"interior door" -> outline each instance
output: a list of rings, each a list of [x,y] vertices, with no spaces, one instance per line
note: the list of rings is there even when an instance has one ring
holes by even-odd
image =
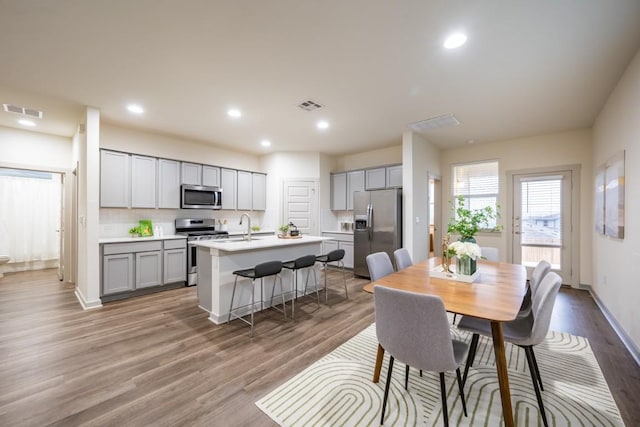
[[[61,193],[60,210],[60,223],[59,227],[57,231],[59,236],[59,260],[58,277],[60,281],[64,281],[64,266],[66,257],[65,248],[65,174],[60,174]]]
[[[302,234],[309,235],[319,235],[317,222],[317,184],[315,180],[286,180],[284,183],[283,193],[284,213],[283,223],[292,222]]]
[[[572,249],[571,198],[572,180],[571,171],[562,171],[549,173],[513,175],[513,188],[514,196],[513,200],[512,237],[512,258],[514,263],[523,264],[527,269],[529,275],[538,262],[543,259],[551,263],[553,271],[557,272],[563,279],[563,283],[568,284],[572,283],[571,253]]]

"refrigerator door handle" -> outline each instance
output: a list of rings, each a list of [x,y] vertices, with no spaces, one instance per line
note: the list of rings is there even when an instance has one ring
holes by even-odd
[[[373,239],[372,238],[372,230],[373,226],[372,221],[372,207],[370,203],[367,207],[367,229],[368,227],[369,240]]]

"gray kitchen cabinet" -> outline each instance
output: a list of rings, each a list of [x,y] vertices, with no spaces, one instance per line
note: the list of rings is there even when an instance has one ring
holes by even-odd
[[[336,173],[331,175],[331,210],[337,211],[346,210],[347,208],[347,173]]]
[[[149,287],[162,285],[162,251],[153,251],[149,252],[139,252],[135,254],[136,259],[135,266],[135,289],[140,289]]]
[[[125,153],[100,150],[100,207],[110,207],[127,208],[130,204],[130,156]]]
[[[327,253],[335,249],[344,249],[345,255],[343,259],[344,267],[346,268],[353,269],[354,249],[353,234],[341,233],[322,232],[322,237],[329,237],[334,240],[323,241],[323,253]]]
[[[390,166],[386,168],[387,177],[387,181],[386,188],[400,188],[403,186],[402,171],[402,165],[398,165],[396,166]]]
[[[185,162],[181,162],[181,184],[198,185],[202,185],[202,165],[198,164]]]
[[[235,210],[237,205],[236,199],[237,195],[237,172],[236,170],[221,168],[221,183],[220,187],[222,188],[222,209]]]
[[[102,294],[107,295],[130,291],[134,291],[134,259],[132,253],[123,253],[119,254],[103,255],[102,277]]]
[[[157,158],[137,155],[131,155],[131,208],[156,208],[156,170]]]
[[[220,168],[215,166],[203,165],[202,168],[202,186],[211,186],[220,187]]]
[[[238,210],[252,210],[252,185],[253,181],[251,172],[243,171],[237,171],[237,202],[236,200]],[[224,193],[223,195],[223,202],[224,200]]]
[[[383,168],[367,169],[365,172],[365,189],[368,190],[382,189],[386,188],[386,168],[382,167]]]
[[[353,193],[357,191],[364,191],[365,187],[365,177],[364,170],[360,170],[358,171],[351,171],[347,172],[347,210],[353,210]]]
[[[261,173],[252,173],[252,209],[262,211],[266,210],[266,175]]]
[[[353,269],[354,259],[354,246],[353,242],[340,241],[338,247],[345,250],[345,255],[343,261],[345,268]]]
[[[181,239],[177,240],[164,240],[163,261],[163,284],[181,282],[185,282],[187,279],[187,272],[186,268],[187,264],[187,244],[185,239]]]
[[[162,159],[158,159],[158,208],[179,209],[180,207],[180,162],[174,160]]]
[[[323,254],[327,254],[332,251],[338,249],[338,241],[330,240],[326,241],[322,241],[323,250]]]

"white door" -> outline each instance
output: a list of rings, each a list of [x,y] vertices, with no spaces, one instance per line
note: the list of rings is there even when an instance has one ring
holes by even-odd
[[[283,184],[283,202],[284,206],[283,211],[283,224],[293,223],[303,235],[319,235],[318,225],[317,200],[317,182],[314,180],[285,180]]]
[[[513,175],[513,184],[512,255],[512,262],[525,265],[529,274],[539,261],[543,259],[551,263],[553,270],[560,274],[565,284],[572,284],[572,226],[571,222],[572,198],[572,171],[559,171],[534,174]]]

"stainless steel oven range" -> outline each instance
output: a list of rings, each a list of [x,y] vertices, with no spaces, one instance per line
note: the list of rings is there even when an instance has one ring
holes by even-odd
[[[176,234],[187,236],[187,269],[188,275],[187,286],[192,286],[197,284],[197,247],[189,243],[200,240],[207,240],[228,238],[228,233],[224,231],[215,230],[215,219],[204,218],[202,219],[191,219],[181,218],[175,220],[175,224]]]

